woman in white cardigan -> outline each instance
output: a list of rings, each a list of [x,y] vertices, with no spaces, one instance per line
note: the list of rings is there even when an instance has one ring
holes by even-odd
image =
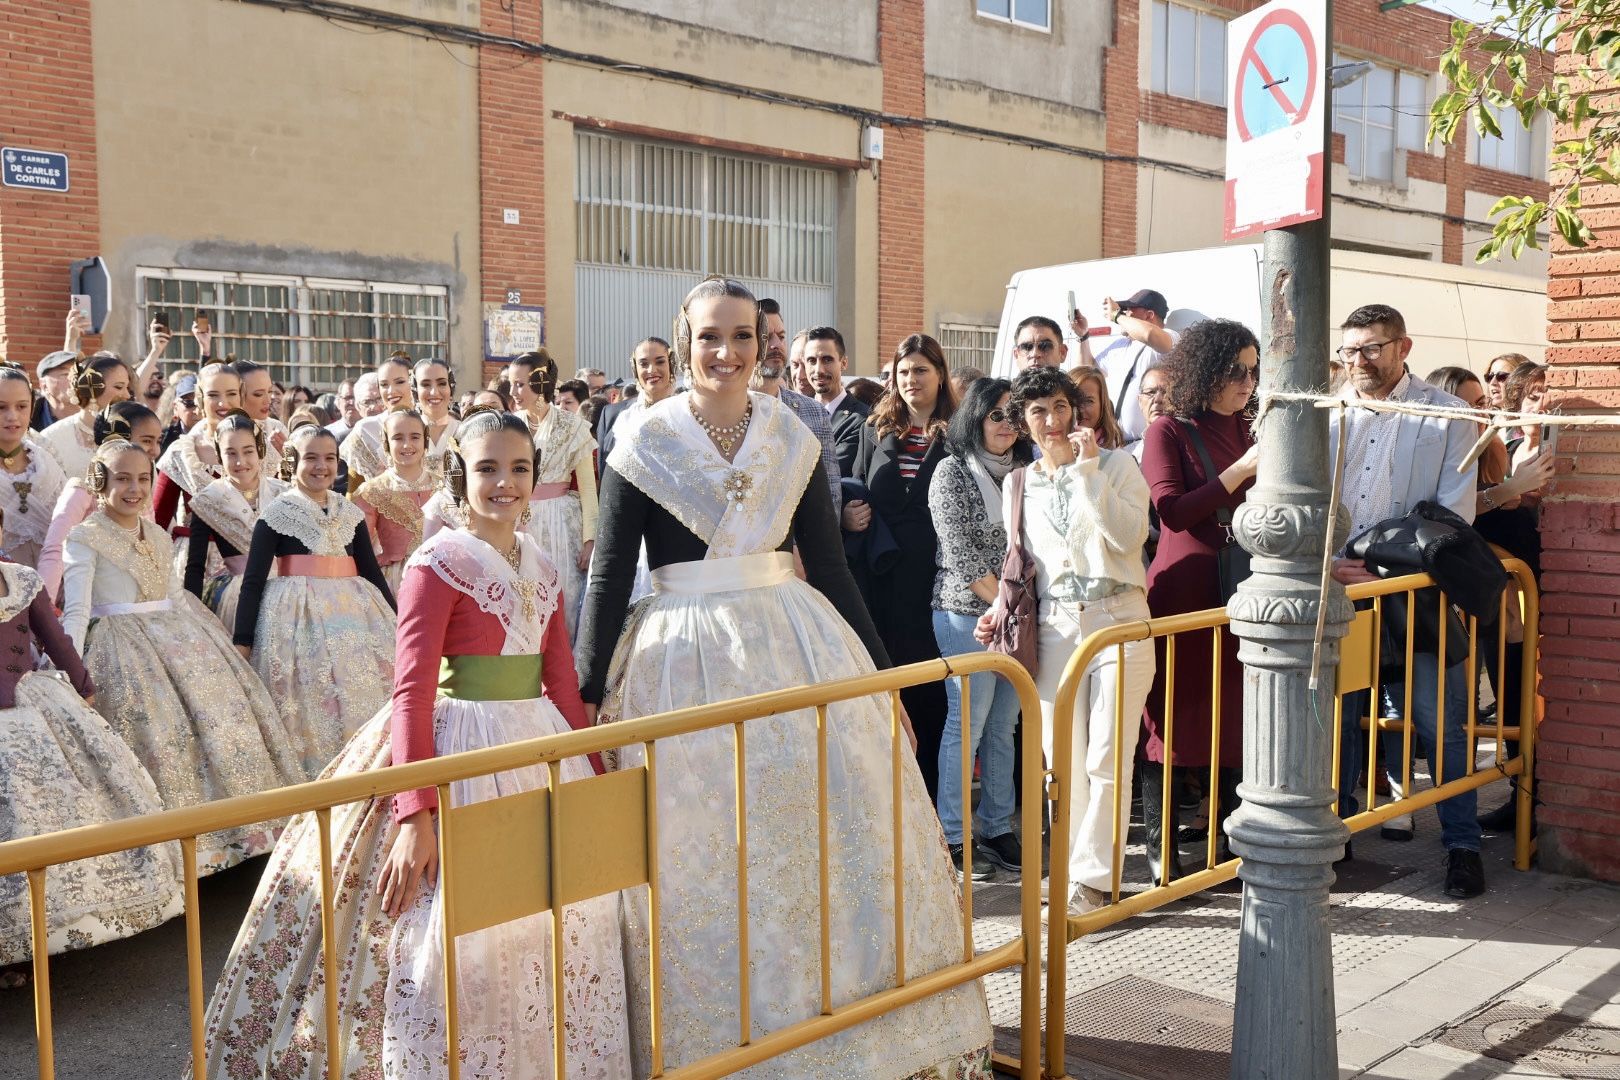
[[[1067,662],[1087,636],[1116,623],[1148,620],[1142,552],[1148,533],[1149,489],[1130,453],[1101,448],[1091,430],[1076,427],[1079,390],[1059,369],[1035,365],[1014,380],[1010,406],[1020,430],[1034,440],[1041,458],[1023,471],[1023,544],[1035,562],[1040,625],[1037,686],[1042,706],[1042,736],[1047,762],[1054,763],[1054,700]],[[1114,858],[1123,858],[1134,757],[1143,707],[1154,678],[1155,658],[1151,640],[1126,644],[1122,736],[1115,740],[1119,649],[1105,648],[1086,668],[1075,704],[1071,759],[1068,911],[1075,916],[1108,904]],[[1004,520],[1011,521],[1013,483],[1003,483]],[[1115,807],[1120,815],[1119,847],[1111,851]],[[1114,780],[1116,754],[1122,761],[1118,788]]]

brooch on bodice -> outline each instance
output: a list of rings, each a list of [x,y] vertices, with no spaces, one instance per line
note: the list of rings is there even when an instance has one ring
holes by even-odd
[[[752,479],[751,475],[741,470],[733,470],[727,476],[723,483],[723,490],[725,498],[731,502],[740,504],[750,494],[752,487]]]

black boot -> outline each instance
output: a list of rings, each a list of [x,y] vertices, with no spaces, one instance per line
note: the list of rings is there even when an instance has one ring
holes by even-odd
[[[1142,765],[1138,771],[1142,778],[1143,805],[1146,853],[1152,884],[1164,884],[1184,875],[1176,843],[1179,811],[1175,798],[1176,792],[1172,788],[1169,823],[1163,821],[1163,808],[1165,792],[1164,781],[1165,766],[1150,762]],[[1171,837],[1169,879],[1165,877],[1162,856],[1162,842],[1167,826]]]

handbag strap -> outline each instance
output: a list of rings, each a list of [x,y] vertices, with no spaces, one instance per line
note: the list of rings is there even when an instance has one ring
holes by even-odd
[[[1129,394],[1130,386],[1142,357],[1149,346],[1144,342],[1139,344],[1114,403],[1114,414],[1116,419],[1122,415],[1123,405]]]
[[[1011,473],[1010,480],[1012,485],[1010,493],[1011,509],[1008,523],[1009,531],[1009,544],[1022,547],[1023,503],[1026,469],[1030,466],[1022,466]]]
[[[1184,428],[1198,456],[1206,475],[1206,482],[1216,480],[1219,475],[1203,440],[1195,424],[1187,418],[1178,416],[1177,420]],[[1216,510],[1215,517],[1218,524],[1229,530],[1233,520],[1233,513],[1229,507],[1221,506]]]

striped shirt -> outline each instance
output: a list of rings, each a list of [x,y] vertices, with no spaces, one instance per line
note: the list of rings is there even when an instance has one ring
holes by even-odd
[[[923,428],[911,427],[901,439],[899,447],[898,463],[902,478],[908,483],[916,478],[922,463],[927,454],[931,440]]]

